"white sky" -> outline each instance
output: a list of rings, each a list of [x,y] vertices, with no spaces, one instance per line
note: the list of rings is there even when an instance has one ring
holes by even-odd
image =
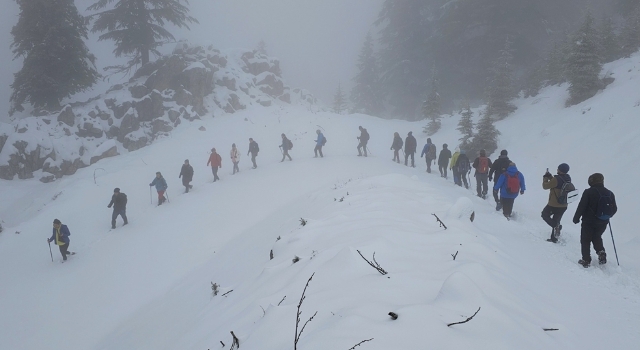
[[[194,43],[207,45],[212,44],[218,49],[237,48],[255,48],[261,39],[266,42],[269,54],[280,59],[284,77],[288,85],[307,89],[329,104],[339,83],[349,90],[352,85],[351,80],[355,73],[355,64],[364,38],[378,14],[383,0],[190,0],[191,14],[199,20],[200,24],[191,26],[191,31],[172,31],[177,39],[187,39]],[[18,7],[14,1],[6,1],[4,10],[0,12],[0,59],[3,63],[0,69],[0,116],[5,116],[9,108],[10,86],[13,80],[13,73],[20,68],[20,63],[12,60],[10,46],[12,39],[10,31],[17,21]],[[98,58],[98,67],[114,64],[111,42],[89,42],[90,49]],[[82,12],[96,0],[76,0],[77,7]],[[95,41],[97,36],[92,34],[90,41]]]

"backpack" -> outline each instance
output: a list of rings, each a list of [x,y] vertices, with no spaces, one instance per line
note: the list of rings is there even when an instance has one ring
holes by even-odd
[[[457,161],[456,160],[456,165],[460,174],[466,174],[469,170],[469,163],[468,158],[466,155],[462,154],[460,156],[459,154]]]
[[[323,134],[322,145],[323,146],[326,144],[327,140],[325,136]]]
[[[427,157],[430,159],[436,159],[436,147],[434,144],[430,144],[429,148],[427,152]]]
[[[254,141],[255,145],[256,154],[258,151],[259,153],[259,147],[258,143]]]
[[[556,199],[558,203],[563,205],[569,203],[569,200],[574,199],[578,194],[579,193],[569,194],[572,192],[576,191],[576,190],[575,186],[569,181],[565,181],[563,178],[563,183],[558,185],[556,188],[561,190],[559,196],[556,191]]]
[[[364,129],[362,137],[362,141],[368,142],[366,141],[368,141],[370,137],[366,129]]]
[[[293,144],[291,140],[289,139],[287,139],[288,148],[290,151],[293,147]]]
[[[604,196],[597,188],[596,190],[600,196],[596,208],[595,216],[600,220],[606,221],[610,219],[613,215],[612,204],[612,199],[611,192],[607,190],[607,192]]]
[[[489,168],[488,163],[489,165],[489,159],[486,157],[479,157],[478,170],[477,168],[478,173],[484,174],[488,173]]]
[[[508,194],[516,194],[519,192],[520,188],[519,172],[515,172],[517,173],[513,175],[515,176],[510,176],[506,171],[504,174],[506,177],[506,189]]]

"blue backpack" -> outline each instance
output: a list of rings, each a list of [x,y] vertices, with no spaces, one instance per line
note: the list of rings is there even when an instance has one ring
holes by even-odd
[[[605,194],[601,193],[596,187],[596,190],[600,196],[597,205],[595,215],[598,219],[605,221],[609,220],[613,216],[612,203],[612,199],[611,192],[607,190]]]

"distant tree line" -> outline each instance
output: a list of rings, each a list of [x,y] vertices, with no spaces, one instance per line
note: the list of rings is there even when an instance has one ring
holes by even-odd
[[[188,0],[99,0],[87,9],[95,13],[87,18],[80,15],[73,0],[16,0],[20,10],[18,23],[12,28],[13,41],[11,46],[15,59],[23,59],[23,65],[20,71],[15,74],[12,89],[10,114],[24,110],[24,104],[29,104],[37,109],[43,109],[51,111],[59,109],[62,100],[78,92],[84,91],[92,87],[100,76],[95,67],[96,57],[90,52],[85,43],[90,25],[91,31],[101,33],[99,40],[112,40],[115,44],[114,55],[118,57],[125,56],[129,58],[127,64],[106,68],[119,72],[128,72],[133,68],[150,62],[150,53],[158,55],[157,48],[163,44],[175,40],[173,36],[165,27],[169,24],[179,27],[188,27],[188,23],[197,23],[197,20],[189,15]]]

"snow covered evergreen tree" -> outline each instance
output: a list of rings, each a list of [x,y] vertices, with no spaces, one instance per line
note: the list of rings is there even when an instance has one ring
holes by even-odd
[[[341,114],[347,109],[347,100],[346,96],[341,87],[340,83],[334,96],[333,106],[332,109],[334,113]]]
[[[373,39],[370,33],[368,33],[360,53],[358,60],[357,67],[359,71],[354,78],[355,86],[352,88],[350,96],[353,106],[353,111],[375,116],[380,116],[384,110],[383,97],[380,89],[379,70],[378,61],[374,51]]]
[[[593,17],[588,13],[581,27],[572,38],[573,45],[571,53],[567,60],[567,65],[566,74],[570,85],[569,89],[570,97],[567,102],[567,106],[574,105],[594,96],[597,91],[601,88],[602,84],[599,77],[602,67],[598,38]]]
[[[513,85],[512,76],[512,69],[511,62],[512,60],[511,43],[508,37],[504,46],[500,51],[498,59],[495,61],[491,71],[491,75],[488,86],[487,97],[487,108],[486,115],[494,116],[498,119],[503,119],[513,112],[517,109],[510,101],[519,95]]]
[[[600,50],[599,54],[602,59],[603,63],[611,62],[617,59],[621,58],[621,50],[618,37],[615,32],[615,26],[612,18],[608,17],[602,20],[599,30],[599,46]]]
[[[434,67],[432,74],[431,87],[431,91],[423,103],[422,110],[424,117],[429,120],[428,124],[423,128],[423,132],[430,136],[436,133],[441,127],[441,98],[438,89],[438,83],[437,74]]]
[[[468,152],[470,141],[474,135],[474,124],[472,120],[473,112],[470,107],[468,103],[467,103],[464,110],[461,114],[461,117],[458,123],[457,129],[463,136],[459,139],[460,143],[460,148]]]
[[[470,154],[476,154],[479,150],[484,149],[488,155],[494,152],[498,148],[498,143],[497,143],[500,132],[495,128],[494,121],[491,115],[485,113],[477,124],[477,131],[474,136],[473,140],[469,145],[467,151]]]
[[[13,42],[11,46],[14,57],[23,59],[22,69],[14,75],[14,81],[12,85],[11,106],[10,114],[24,110],[23,104],[28,103],[37,108],[52,110],[58,109],[61,100],[78,92],[84,91],[93,85],[99,76],[94,64],[95,58],[84,43],[87,38],[87,29],[84,18],[79,14],[73,0],[17,0],[20,10],[18,22],[12,29]]]
[[[128,71],[134,66],[140,64],[144,65],[150,61],[150,52],[159,55],[157,48],[167,41],[175,41],[173,35],[165,27],[168,23],[180,28],[184,27],[189,28],[187,23],[199,23],[196,19],[188,14],[190,9],[182,3],[188,4],[188,0],[117,0],[99,0],[87,9],[91,11],[104,10],[94,15],[96,19],[91,29],[92,33],[101,32],[107,32],[99,36],[99,41],[108,40],[114,40],[116,48],[113,52],[117,58],[126,55],[129,59],[126,65],[111,67],[119,72]],[[113,8],[103,10],[113,2],[117,2]]]
[[[546,61],[545,69],[544,73],[545,79],[549,85],[557,85],[562,83],[566,81],[564,72],[565,66],[564,62],[566,57],[563,55],[562,44],[558,43],[554,43],[553,47],[549,51]]]

